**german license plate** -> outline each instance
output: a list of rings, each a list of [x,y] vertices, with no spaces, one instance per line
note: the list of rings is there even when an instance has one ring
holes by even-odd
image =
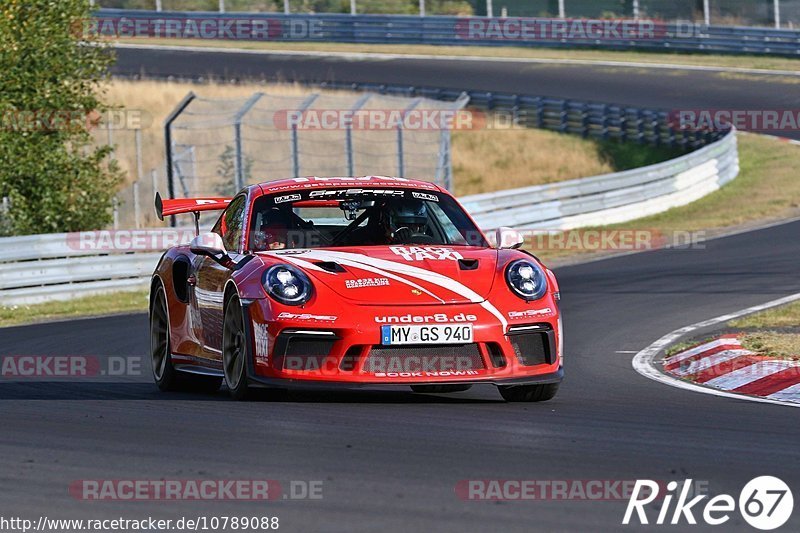
[[[426,344],[432,345],[443,344],[467,344],[473,342],[473,324],[436,324],[434,325],[381,325],[381,333],[382,345],[413,345]]]

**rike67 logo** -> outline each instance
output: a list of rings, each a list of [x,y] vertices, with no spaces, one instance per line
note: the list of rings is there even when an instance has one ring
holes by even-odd
[[[654,523],[645,508],[659,497],[659,483],[651,480],[637,480],[627,506],[622,525],[637,524],[647,525],[653,523],[659,525],[698,524],[696,513],[706,524],[714,526],[723,525],[731,519],[731,515],[737,510],[749,525],[760,530],[773,530],[785,524],[791,517],[794,505],[792,492],[786,483],[780,479],[772,476],[760,476],[749,481],[738,496],[738,503],[732,495],[722,494],[711,497],[707,494],[697,495],[690,495],[693,480],[687,479],[681,486],[676,480],[667,484],[667,490]]]

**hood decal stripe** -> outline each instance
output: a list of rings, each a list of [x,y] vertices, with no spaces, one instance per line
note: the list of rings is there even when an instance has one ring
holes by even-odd
[[[442,303],[445,303],[445,300],[421,286],[411,281],[386,271],[373,267],[370,265],[348,260],[338,259],[337,261],[346,266],[350,266],[376,274],[399,282],[421,291]],[[296,258],[283,257],[296,265],[313,270],[318,270],[328,272],[307,261],[303,261]],[[321,257],[312,257],[312,254],[307,254],[306,257],[310,259],[314,259],[329,260],[329,258]]]
[[[497,318],[501,324],[505,333],[508,323],[499,310],[484,298],[458,281],[440,274],[409,265],[348,252],[338,252],[326,250],[314,250],[303,254],[303,258],[338,261],[345,265],[351,266],[378,273],[416,287],[433,296],[444,303],[442,299],[411,282],[390,274],[390,272],[394,272],[422,280],[431,283],[468,299],[473,303],[478,303],[485,309]]]

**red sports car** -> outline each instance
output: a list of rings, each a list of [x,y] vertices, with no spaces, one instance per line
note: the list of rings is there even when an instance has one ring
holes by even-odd
[[[163,391],[194,383],[216,390],[224,380],[233,398],[244,399],[255,387],[279,390],[300,386],[351,386],[410,385],[415,392],[457,392],[479,383],[495,384],[506,401],[541,401],[553,398],[563,377],[560,296],[555,275],[530,254],[517,249],[523,243],[518,233],[505,228],[496,231],[493,246],[451,194],[432,183],[387,177],[307,177],[248,186],[233,198],[155,199],[159,217],[212,210],[224,210],[210,233],[200,234],[190,244],[173,247],[163,255],[152,277],[150,304],[151,346],[154,380]]]

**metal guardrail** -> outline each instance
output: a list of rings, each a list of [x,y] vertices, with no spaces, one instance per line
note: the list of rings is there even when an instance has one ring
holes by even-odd
[[[537,230],[566,230],[582,227],[619,223],[665,211],[694,201],[718,189],[736,177],[739,171],[738,151],[735,132],[731,131],[720,140],[696,151],[672,160],[641,168],[610,174],[555,183],[462,197],[461,202],[482,228],[495,228],[505,226]]]
[[[61,233],[2,238],[0,242],[0,305],[7,306],[32,304],[56,300],[64,300],[116,291],[144,289],[156,263],[162,253],[111,253],[108,248],[98,249],[82,246],[79,233],[69,234]]]
[[[522,227],[528,229],[559,230],[627,221],[689,203],[717,189],[737,176],[739,168],[735,132],[731,131],[722,139],[696,151],[673,160],[634,170],[556,183],[464,197],[460,200],[482,228],[490,229],[502,226]],[[80,234],[55,234],[0,239],[0,306],[19,305],[66,299],[106,292],[145,288],[160,253],[115,254],[80,245]]]
[[[103,22],[107,21],[105,34],[144,36],[198,37],[197,22],[204,20],[260,21],[264,23],[264,33],[248,31],[227,38],[243,40],[265,40],[307,42],[335,42],[369,44],[412,44],[567,48],[755,54],[800,57],[800,30],[731,26],[719,26],[653,21],[653,31],[618,35],[613,31],[598,35],[569,32],[572,20],[518,18],[492,19],[477,17],[378,15],[317,14],[174,12],[101,9],[95,15],[103,32]],[[535,24],[539,22],[555,29],[539,32],[519,33],[519,23]],[[140,22],[140,29],[128,29],[118,23],[122,20]],[[154,21],[171,20],[173,35],[165,24],[159,29]],[[194,21],[193,33],[184,31],[187,27],[184,23],[189,20]],[[562,34],[562,24],[568,24]]]

